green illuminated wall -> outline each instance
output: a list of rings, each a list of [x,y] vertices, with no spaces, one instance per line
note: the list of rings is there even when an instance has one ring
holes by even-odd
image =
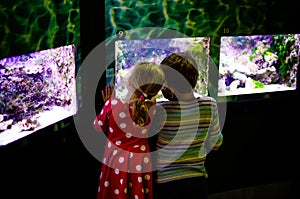
[[[80,55],[80,17],[79,0],[26,0],[22,1],[12,0],[2,0],[0,3],[0,58],[9,57],[14,55],[18,55],[64,45],[75,44],[79,51],[79,59]]]
[[[130,30],[137,28],[150,27],[157,27],[173,29],[188,36],[207,36],[211,37],[211,55],[216,64],[218,63],[219,44],[220,36],[225,35],[245,35],[258,34],[281,33],[290,33],[295,30],[286,26],[286,22],[292,21],[297,12],[296,9],[300,5],[292,5],[291,2],[285,2],[278,0],[268,1],[252,0],[248,1],[224,0],[159,0],[155,1],[145,0],[141,0],[137,1],[133,0],[106,0],[105,4],[106,22],[105,20],[106,34],[107,38],[117,33],[119,29]],[[145,33],[140,33],[140,38],[146,38]],[[134,37],[138,36],[135,33]]]

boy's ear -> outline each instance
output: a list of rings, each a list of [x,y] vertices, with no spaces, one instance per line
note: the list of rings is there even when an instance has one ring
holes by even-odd
[[[168,87],[164,87],[164,89],[162,89],[162,93],[164,97],[170,101],[176,101],[177,99],[175,95],[175,92],[173,88]]]

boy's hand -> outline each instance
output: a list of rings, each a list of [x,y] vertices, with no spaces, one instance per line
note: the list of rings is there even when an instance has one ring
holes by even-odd
[[[104,90],[101,91],[102,95],[102,96],[104,103],[110,98],[113,97],[114,93],[114,89],[113,86],[109,85],[107,85]]]

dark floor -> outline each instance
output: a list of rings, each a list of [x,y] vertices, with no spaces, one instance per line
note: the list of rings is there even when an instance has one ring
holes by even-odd
[[[261,185],[257,186],[247,187],[239,189],[211,194],[209,195],[209,199],[296,199],[300,198],[299,180],[295,181],[283,181],[266,184]]]

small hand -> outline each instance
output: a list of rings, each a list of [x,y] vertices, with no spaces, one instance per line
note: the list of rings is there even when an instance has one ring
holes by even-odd
[[[102,96],[104,103],[110,98],[113,97],[114,93],[114,89],[113,86],[109,85],[107,85],[104,90],[101,91],[102,95]]]

